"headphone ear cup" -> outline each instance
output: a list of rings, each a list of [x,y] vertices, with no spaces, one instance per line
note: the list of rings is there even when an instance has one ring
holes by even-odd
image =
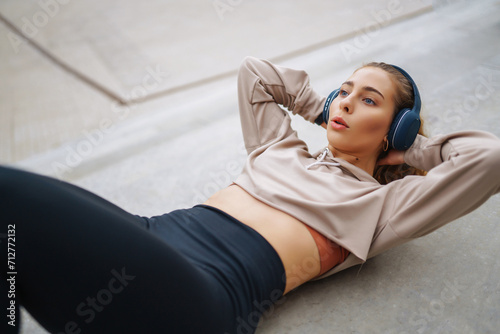
[[[338,96],[340,89],[336,89],[330,93],[325,102],[323,110],[323,120],[326,124],[328,122],[329,118],[329,112],[330,106],[333,100]]]
[[[416,84],[409,74],[401,68],[392,64],[391,66],[400,72],[405,77],[406,77],[411,84],[413,89],[414,101],[412,109],[406,108],[399,111],[391,125],[391,127],[388,136],[388,140],[391,147],[398,150],[406,150],[412,145],[418,133],[421,124],[420,117],[421,101],[419,92]]]
[[[392,123],[389,132],[388,137],[389,143],[391,147],[397,150],[406,150],[411,146],[415,139],[417,135],[420,128],[421,123],[420,118],[418,113],[412,109],[407,108],[401,110],[395,118]]]

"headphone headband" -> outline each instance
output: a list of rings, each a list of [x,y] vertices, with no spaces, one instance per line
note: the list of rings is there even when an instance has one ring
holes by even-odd
[[[395,65],[389,65],[391,66],[397,70],[404,76],[405,76],[412,86],[414,95],[414,104],[412,110],[414,110],[419,114],[420,114],[421,106],[421,100],[418,88],[417,88],[416,84],[412,78],[406,71],[399,67]]]

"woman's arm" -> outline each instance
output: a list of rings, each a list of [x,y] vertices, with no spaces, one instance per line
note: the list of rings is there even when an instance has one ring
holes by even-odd
[[[404,152],[393,152],[387,159],[396,159],[391,163],[396,163],[402,154],[406,163],[417,168],[429,171],[426,176],[408,176],[401,180],[395,181],[389,184],[390,189],[389,202],[395,203],[389,215],[387,224],[381,227],[375,238],[370,256],[375,255],[402,242],[425,235],[458,218],[476,209],[490,197],[500,192],[500,140],[492,134],[476,131],[465,131],[443,136],[428,138],[419,135],[411,148]]]
[[[321,112],[325,99],[312,90],[309,83],[309,78],[306,72],[274,65],[268,61],[250,57],[246,57],[241,65],[238,76],[238,92],[241,123],[247,152],[250,153],[257,148],[274,140],[279,140],[293,132],[290,126],[290,116],[278,105],[282,105],[294,114],[299,114],[307,120],[313,122]]]

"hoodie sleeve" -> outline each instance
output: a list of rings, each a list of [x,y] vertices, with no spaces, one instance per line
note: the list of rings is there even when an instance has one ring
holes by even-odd
[[[407,239],[420,237],[430,233],[446,224],[467,214],[476,209],[493,195],[500,192],[500,140],[492,134],[476,131],[466,131],[443,136],[428,138],[419,135],[413,145],[404,154],[406,164],[428,171],[427,176],[409,176],[388,185],[392,187],[389,201],[394,203],[388,223],[383,228],[380,234],[375,238],[373,246],[373,253],[377,253],[403,242]]]
[[[325,99],[313,91],[309,83],[309,78],[306,72],[301,70],[296,70],[274,65],[268,61],[246,56],[240,67],[238,75],[238,97],[241,123],[246,149],[249,154],[255,149],[275,140],[285,137],[293,131],[290,126],[290,117],[279,105],[283,106],[294,114],[298,114],[313,123],[321,112]]]

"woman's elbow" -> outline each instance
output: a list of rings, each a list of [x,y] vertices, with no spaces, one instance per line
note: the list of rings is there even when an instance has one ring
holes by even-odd
[[[500,141],[487,145],[482,151],[482,156],[480,162],[481,172],[488,178],[492,185],[496,185],[497,189],[497,194],[500,190]]]

